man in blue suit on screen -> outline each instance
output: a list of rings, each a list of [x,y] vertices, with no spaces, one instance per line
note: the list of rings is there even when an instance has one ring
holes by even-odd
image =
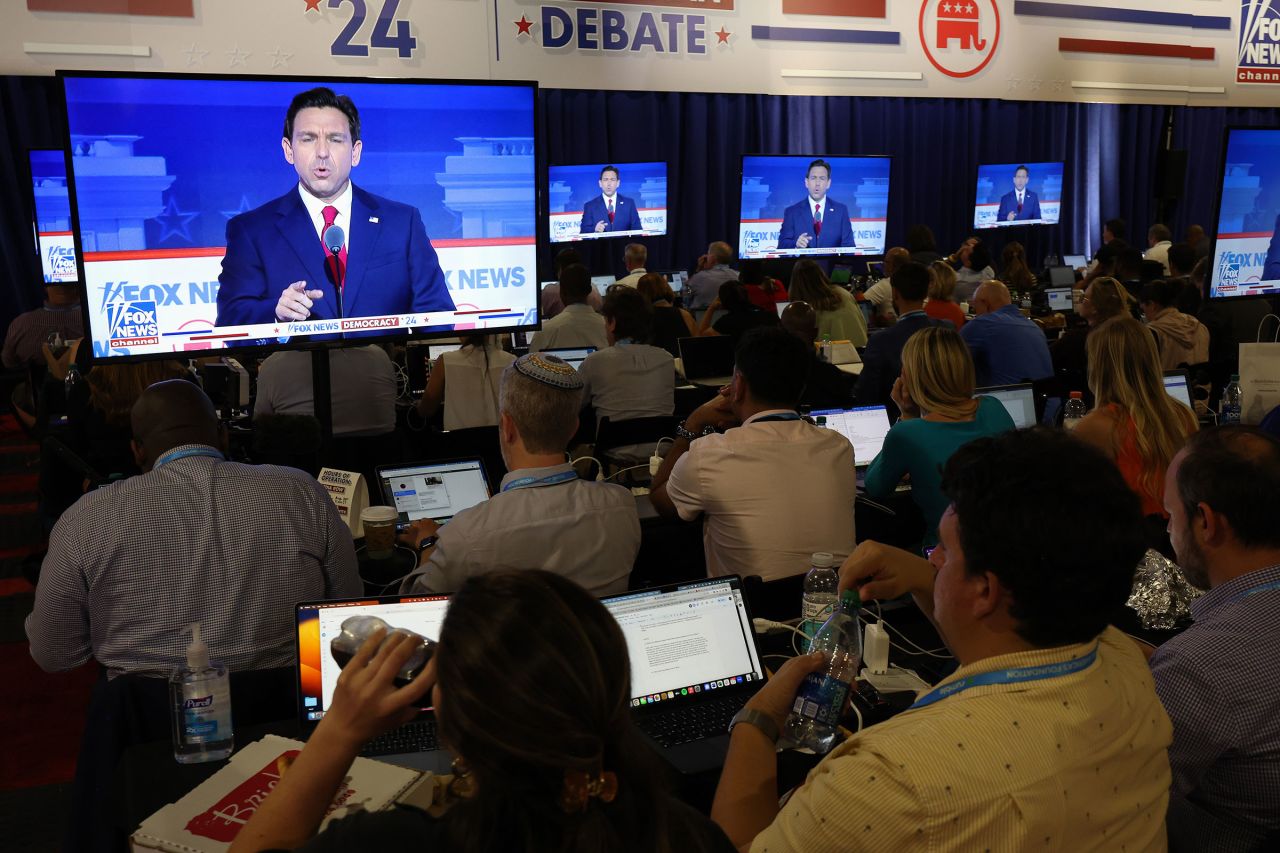
[[[602,192],[600,197],[594,197],[584,204],[583,214],[580,226],[580,234],[634,231],[642,229],[639,211],[633,199],[622,195],[617,191],[620,184],[620,174],[617,168],[608,164],[601,171],[598,183]]]
[[[1277,217],[1272,237],[1265,259],[1261,281],[1280,281],[1280,216]]]
[[[1013,179],[1014,189],[1002,196],[996,219],[1000,223],[1016,221],[1040,220],[1042,216],[1037,195],[1027,188],[1029,177],[1029,170],[1024,164],[1016,168]]]
[[[349,175],[361,158],[360,119],[352,99],[322,87],[297,94],[288,108],[282,141],[284,157],[296,170],[300,183],[281,197],[231,219],[227,226],[227,248],[219,281],[217,325],[221,326],[455,310],[454,304],[420,214],[415,207],[377,196],[352,185]]]
[[[831,183],[831,167],[825,160],[819,159],[811,162],[806,173],[805,184],[808,194],[806,199],[786,208],[779,236],[778,249],[835,248],[854,248],[856,244],[847,206],[828,198],[827,193]]]

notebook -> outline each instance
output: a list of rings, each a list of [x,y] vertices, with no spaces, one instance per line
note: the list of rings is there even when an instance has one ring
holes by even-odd
[[[336,683],[341,670],[329,649],[331,641],[340,631],[340,624],[350,616],[367,614],[380,617],[392,627],[410,630],[430,639],[438,640],[449,597],[441,595],[405,595],[304,602],[295,605],[296,671],[298,719],[304,736],[308,738],[331,704]],[[436,735],[434,714],[429,706],[421,707],[415,720],[371,740],[361,751],[362,755],[402,766],[439,773],[447,773],[453,757],[440,747]],[[430,703],[430,693],[421,701]]]
[[[1072,293],[1074,288],[1068,287],[1059,288],[1055,287],[1046,289],[1047,304],[1050,311],[1059,312],[1070,313],[1074,311]]]
[[[553,355],[559,358],[572,366],[575,370],[579,368],[588,355],[596,351],[596,347],[585,347],[581,348],[554,348],[541,350],[542,353]]]
[[[880,452],[890,426],[886,406],[875,406],[812,410],[810,415],[818,426],[836,430],[853,444],[855,466],[858,470],[860,480],[866,469]]]
[[[1006,408],[1017,429],[1027,428],[1036,425],[1033,385],[1026,383],[1001,386],[993,386],[977,389],[974,397],[987,396],[995,398]]]
[[[1168,394],[1194,411],[1191,393],[1186,370],[1166,370],[1163,375],[1164,388]]]
[[[734,367],[734,338],[727,336],[710,336],[688,337],[677,339],[683,373],[687,380],[701,384],[718,386],[728,384],[732,379]]]
[[[439,524],[444,524],[459,512],[488,499],[490,495],[486,473],[480,458],[464,458],[406,465],[380,466],[377,471],[385,504],[396,508],[399,515],[398,521],[404,523],[430,518]]]
[[[619,624],[626,639],[631,666],[632,716],[639,728],[667,761],[683,773],[697,773],[721,767],[728,749],[728,724],[765,679],[742,583],[736,575],[662,586],[601,599]]]

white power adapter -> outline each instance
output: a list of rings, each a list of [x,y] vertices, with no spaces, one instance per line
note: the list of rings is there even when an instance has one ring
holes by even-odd
[[[649,458],[649,473],[651,477],[656,476],[664,458],[656,454],[656,453]]]
[[[869,623],[865,626],[863,657],[866,669],[875,674],[882,674],[888,671],[889,662],[890,638],[881,622]]]

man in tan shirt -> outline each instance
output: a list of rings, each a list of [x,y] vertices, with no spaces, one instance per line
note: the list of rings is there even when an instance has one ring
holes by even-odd
[[[828,755],[779,809],[774,734],[782,728],[802,678],[823,666],[821,653],[790,660],[749,703],[734,731],[711,815],[736,844],[755,853],[951,849],[963,850],[1164,851],[1170,772],[1167,754],[1172,730],[1137,644],[1106,623],[1126,600],[1143,546],[1139,504],[1108,459],[1064,433],[1035,429],[977,440],[956,453],[948,463],[942,486],[953,502],[940,524],[941,545],[926,559],[876,543],[863,543],[841,567],[841,587],[858,588],[864,600],[910,594],[936,625],[961,667],[896,717],[852,736]],[[1049,544],[1042,536],[1046,513],[1065,536]]]

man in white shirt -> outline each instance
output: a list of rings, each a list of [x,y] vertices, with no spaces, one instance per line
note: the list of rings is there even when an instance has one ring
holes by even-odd
[[[1144,253],[1144,260],[1161,262],[1163,269],[1163,273],[1166,277],[1171,274],[1168,258],[1168,252],[1172,244],[1172,235],[1168,227],[1162,224],[1156,224],[1149,227],[1148,236],[1149,249]]]
[[[617,283],[633,288],[638,286],[639,279],[648,271],[644,268],[647,261],[647,248],[641,243],[628,243],[624,251],[624,263],[627,270],[627,275],[617,281]]]
[[[716,398],[700,407],[684,422],[652,483],[650,499],[659,514],[691,521],[705,512],[704,545],[709,575],[743,574],[774,580],[807,571],[811,554],[818,551],[847,555],[854,548],[854,505],[856,484],[852,446],[840,433],[806,423],[795,410],[805,384],[810,355],[805,343],[779,327],[749,330],[736,351],[734,377]]]
[[[397,386],[394,363],[378,345],[329,350],[332,422],[334,436],[364,436],[383,435],[395,431]],[[260,366],[253,414],[255,419],[265,415],[314,415],[311,353],[306,351],[280,351],[266,358]]]
[[[543,328],[532,337],[528,350],[535,353],[546,349],[588,347],[603,349],[608,343],[604,320],[587,302],[592,286],[589,272],[583,264],[569,264],[560,273],[560,294],[565,306],[562,312],[543,323]]]

